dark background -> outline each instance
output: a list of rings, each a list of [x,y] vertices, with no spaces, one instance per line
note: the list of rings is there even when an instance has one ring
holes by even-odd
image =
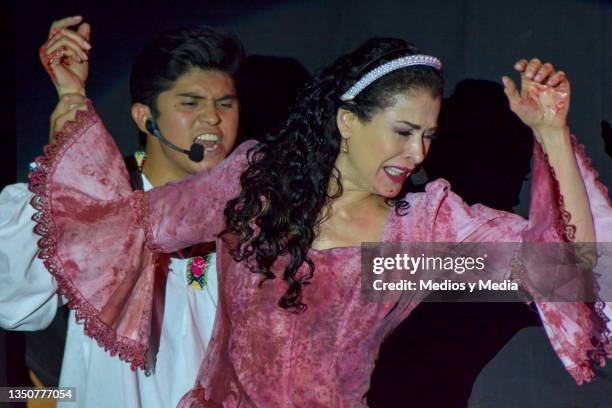
[[[605,185],[612,186],[612,160],[606,155],[601,135],[601,121],[612,121],[612,3],[608,1],[551,0],[537,1],[434,0],[420,1],[392,0],[362,1],[358,0],[260,1],[207,0],[203,1],[177,1],[164,3],[115,1],[22,1],[4,2],[0,5],[3,61],[0,65],[3,114],[0,186],[17,181],[25,181],[28,163],[39,154],[47,138],[48,117],[56,101],[55,92],[38,60],[38,48],[45,41],[50,23],[64,16],[80,14],[92,25],[91,67],[87,89],[105,123],[115,137],[123,153],[128,154],[137,147],[137,134],[129,114],[128,78],[131,61],[141,46],[161,31],[179,26],[202,23],[225,28],[236,33],[243,42],[248,54],[293,58],[312,73],[371,36],[394,36],[407,39],[442,60],[447,83],[446,96],[451,96],[457,84],[467,79],[499,82],[502,75],[512,73],[512,65],[517,59],[538,56],[567,72],[572,82],[571,128],[586,148]],[[462,107],[473,122],[489,123],[491,118],[481,103]],[[285,85],[270,80],[269,84],[264,84],[249,99],[266,101],[266,85],[272,92]],[[5,376],[6,344],[0,332],[0,384]],[[499,169],[488,167],[489,175],[507,172],[513,161],[499,160]],[[528,189],[524,188],[516,212],[525,214]],[[504,127],[498,137],[511,138]],[[265,109],[258,114],[266,115]]]
[[[92,24],[91,70],[87,88],[105,122],[125,154],[136,148],[136,132],[131,122],[127,84],[131,60],[140,47],[160,31],[180,25],[203,23],[230,29],[242,39],[248,53],[296,58],[312,73],[371,36],[395,36],[407,39],[443,60],[448,96],[460,80],[470,78],[499,81],[502,75],[512,73],[513,62],[520,58],[537,56],[554,64],[569,74],[573,89],[570,122],[573,131],[587,147],[588,152],[606,185],[612,184],[612,166],[605,155],[600,133],[600,121],[612,119],[612,4],[608,1],[549,0],[543,1],[458,1],[438,0],[416,1],[383,0],[239,1],[176,1],[163,6],[148,2],[131,3],[126,1],[37,1],[15,1],[11,22],[15,84],[16,154],[18,179],[24,180],[28,163],[39,153],[47,137],[48,117],[55,103],[54,89],[38,61],[37,49],[44,42],[51,20],[80,13]],[[3,139],[11,137],[11,133],[4,132]]]

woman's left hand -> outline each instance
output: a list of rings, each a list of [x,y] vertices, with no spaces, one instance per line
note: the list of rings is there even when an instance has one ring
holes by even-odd
[[[567,117],[570,101],[570,83],[563,71],[556,71],[553,65],[549,63],[542,63],[537,57],[529,61],[523,59],[514,64],[514,69],[521,74],[521,88],[520,93],[513,80],[506,76],[502,78],[504,89],[510,103],[510,108],[525,124],[533,129],[536,134],[545,129],[558,128],[565,128],[567,124]]]
[[[85,83],[87,79],[89,70],[88,53],[91,48],[89,42],[91,31],[90,25],[83,22],[83,16],[74,16],[61,19],[53,22],[50,29],[47,42],[40,47],[39,54],[41,62],[51,78],[60,97],[65,94],[80,94],[85,95]],[[78,25],[76,30],[69,29]]]

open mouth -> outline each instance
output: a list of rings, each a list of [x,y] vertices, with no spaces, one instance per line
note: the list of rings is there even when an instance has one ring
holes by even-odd
[[[407,168],[391,166],[387,166],[383,168],[385,173],[393,182],[398,183],[402,183],[411,172],[413,170]]]
[[[200,144],[203,146],[206,153],[214,153],[220,150],[221,146],[221,138],[219,135],[211,133],[207,133],[199,135],[195,138],[193,142]]]

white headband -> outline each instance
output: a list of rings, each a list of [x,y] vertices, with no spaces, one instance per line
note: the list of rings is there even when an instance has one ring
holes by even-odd
[[[353,99],[364,89],[372,83],[383,76],[398,69],[410,66],[423,65],[432,67],[439,71],[441,70],[442,64],[440,60],[432,56],[424,55],[411,55],[405,57],[397,58],[382,65],[369,72],[358,81],[347,91],[339,98],[343,101],[348,101]]]

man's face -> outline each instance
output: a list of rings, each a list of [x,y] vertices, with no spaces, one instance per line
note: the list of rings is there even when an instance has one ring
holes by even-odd
[[[204,160],[200,162],[193,162],[186,155],[159,143],[153,151],[157,151],[158,161],[156,166],[166,166],[168,170],[180,178],[204,169],[212,168],[221,162],[231,150],[236,140],[239,120],[239,106],[233,79],[228,75],[218,70],[203,70],[199,68],[192,68],[177,79],[172,87],[158,95],[156,107],[159,113],[156,123],[162,135],[172,143],[181,148],[188,150],[193,143],[203,144],[205,152]]]

